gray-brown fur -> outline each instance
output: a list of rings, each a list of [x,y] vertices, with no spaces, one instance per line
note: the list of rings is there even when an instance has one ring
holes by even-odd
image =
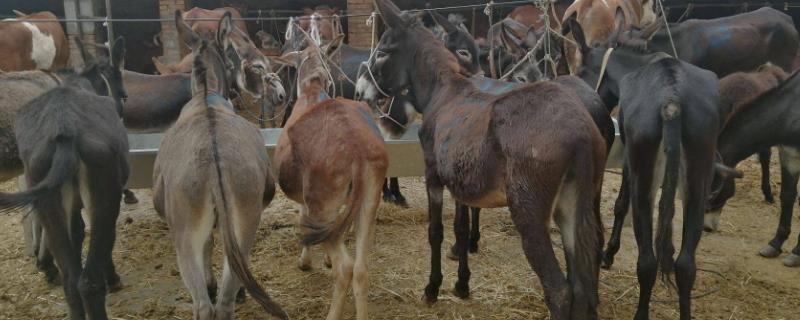
[[[375,74],[377,85],[391,95],[407,89],[416,97],[423,120],[420,137],[425,160],[430,219],[428,238],[432,250],[430,279],[425,291],[426,302],[432,303],[437,300],[441,283],[442,205],[444,186],[461,205],[455,222],[462,234],[467,221],[465,205],[479,207],[510,207],[511,217],[520,234],[524,251],[529,262],[541,280],[548,309],[553,319],[597,318],[599,261],[602,238],[598,199],[605,165],[606,144],[578,97],[562,84],[548,82],[537,83],[499,95],[482,93],[461,74],[456,60],[421,24],[401,18],[399,9],[388,0],[377,0],[376,4],[387,27],[370,67]],[[569,274],[566,278],[558,265],[548,231],[550,218],[561,226]],[[460,297],[468,297],[470,272],[467,263],[467,241],[460,241],[458,279],[454,292]]]
[[[298,99],[278,141],[275,154],[275,159],[280,185],[286,196],[301,205],[300,226],[303,248],[300,260],[300,269],[307,269],[311,266],[307,245],[321,244],[330,258],[333,271],[334,285],[332,301],[327,320],[340,320],[349,287],[352,281],[357,320],[368,320],[367,309],[368,282],[367,261],[374,237],[377,209],[380,201],[381,185],[388,167],[388,154],[382,137],[372,117],[372,113],[366,103],[340,98],[330,98],[325,91],[330,83],[325,61],[341,40],[339,36],[321,49],[308,38],[309,45],[301,52],[292,52],[283,56],[282,60],[293,61],[298,71]],[[349,256],[344,242],[346,233],[355,221],[356,250],[355,261]]]
[[[256,127],[235,113],[231,104],[224,96],[227,82],[221,46],[215,43],[210,45],[189,29],[181,19],[180,12],[175,12],[180,36],[194,50],[196,58],[192,78],[192,100],[183,108],[177,121],[166,133],[154,166],[154,208],[167,219],[177,253],[178,263],[183,281],[192,296],[194,319],[232,319],[236,293],[243,285],[268,313],[282,319],[289,317],[263,290],[249,271],[248,260],[263,209],[273,198],[275,187],[262,136]],[[216,306],[212,305],[217,284],[210,269],[211,231],[216,222],[220,230],[225,256],[221,292]],[[220,20],[219,37],[233,28],[229,14]]]

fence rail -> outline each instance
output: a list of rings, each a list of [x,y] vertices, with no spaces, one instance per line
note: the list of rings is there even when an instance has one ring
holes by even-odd
[[[387,175],[394,177],[424,176],[425,169],[423,155],[418,138],[419,124],[411,126],[404,136],[398,139],[392,139],[386,140],[390,161]],[[157,133],[155,134],[129,134],[131,175],[128,182],[128,187],[134,189],[152,187],[153,166],[163,134]],[[261,129],[267,151],[272,159],[277,141],[282,129]],[[607,162],[607,168],[621,168],[622,150],[620,140],[616,138]],[[618,124],[614,121],[615,129]]]

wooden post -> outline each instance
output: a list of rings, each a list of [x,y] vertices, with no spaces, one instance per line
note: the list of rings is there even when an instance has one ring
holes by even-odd
[[[163,56],[159,59],[164,63],[178,63],[183,55],[181,51],[181,46],[179,42],[177,31],[173,20],[175,10],[186,10],[185,0],[159,0],[159,8],[160,18],[167,20],[161,22],[161,34],[160,38],[163,45]]]
[[[371,27],[365,24],[369,14],[373,12],[373,0],[347,0],[347,14],[364,14],[368,16],[361,17],[351,17],[347,18],[348,28],[348,42],[350,46],[365,48],[370,48],[372,41]]]

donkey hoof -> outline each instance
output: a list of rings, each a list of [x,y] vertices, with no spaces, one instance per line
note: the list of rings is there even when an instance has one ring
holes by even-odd
[[[471,243],[469,247],[469,253],[477,253],[479,247],[478,242],[473,242],[475,243]]]
[[[438,288],[433,290],[429,284],[425,289],[422,299],[428,306],[430,306],[434,304],[438,301]]]
[[[53,286],[60,286],[61,284],[61,279],[60,274],[57,270],[56,272],[45,272],[44,275],[45,281],[49,284]]]
[[[238,292],[237,292],[235,301],[237,304],[241,304],[245,302],[247,295],[244,287],[241,287]]]
[[[409,208],[410,206],[404,196],[400,195],[396,195],[395,194],[393,203],[398,206],[404,208]]]
[[[765,194],[765,200],[766,202],[771,204],[775,203],[774,197],[773,197],[771,193],[769,194]]]
[[[470,294],[469,283],[464,283],[463,285],[460,281],[458,282],[457,282],[452,293],[456,296],[462,299],[466,299],[469,298]]]
[[[783,252],[779,249],[777,249],[770,245],[766,245],[766,246],[762,248],[759,252],[759,255],[763,257],[769,258],[773,258],[777,257]]]
[[[713,212],[711,213],[706,213],[704,216],[704,231],[708,232],[712,232],[717,231],[719,226],[720,212]]]
[[[454,245],[447,251],[446,256],[447,258],[454,261],[458,261],[459,259],[459,257],[457,253],[456,252],[456,246]]]
[[[107,292],[110,293],[115,293],[121,291],[123,288],[123,284],[120,282],[122,281],[117,280],[116,282],[107,284]]]
[[[327,253],[325,254],[324,255],[324,265],[329,269],[333,268],[332,267],[332,262],[330,257]]]
[[[792,253],[793,254],[790,254],[784,258],[783,263],[786,267],[800,267],[800,255]]]
[[[302,271],[309,271],[313,268],[311,268],[311,264],[308,262],[304,262],[300,261],[302,262],[298,263],[298,268]]]
[[[125,191],[124,194],[123,200],[125,204],[137,204],[139,201],[135,194],[133,192],[129,191]]]

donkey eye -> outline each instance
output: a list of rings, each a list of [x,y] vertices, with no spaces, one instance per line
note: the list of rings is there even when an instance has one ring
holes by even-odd
[[[388,54],[386,52],[382,51],[376,51],[376,59],[384,59],[388,57]]]
[[[524,77],[520,76],[515,76],[514,79],[516,82],[522,83],[526,83],[527,81],[528,80]]]
[[[471,55],[469,51],[462,49],[458,50],[455,52],[460,56],[468,59],[471,58]]]

